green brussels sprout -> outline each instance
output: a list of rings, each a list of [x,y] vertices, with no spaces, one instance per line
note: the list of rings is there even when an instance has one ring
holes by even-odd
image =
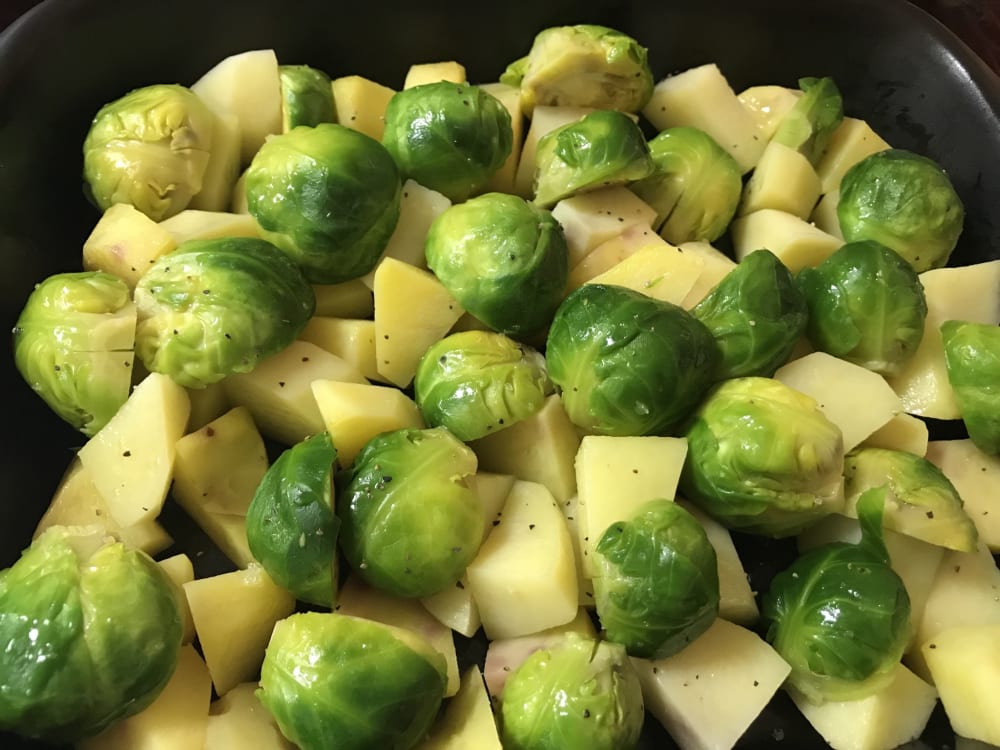
[[[157,697],[175,670],[182,638],[182,625],[173,586],[161,568],[146,553],[109,538],[101,528],[53,526],[40,535],[12,566],[0,573],[0,673],[4,687],[0,692],[0,729],[55,743],[70,743],[96,734],[114,722],[140,712]]]
[[[160,257],[140,279],[134,291],[139,320],[136,332],[136,353],[148,370],[163,373],[185,387],[201,388],[234,373],[251,371],[259,361],[280,351],[296,337],[313,313],[316,296],[292,260],[270,243],[253,237],[187,241],[170,253]]]
[[[547,28],[536,35],[528,55],[509,66],[501,81],[520,87],[520,106],[529,118],[537,105],[571,106],[636,113],[644,107],[652,95],[654,84],[653,75],[647,59],[647,49],[631,37],[621,32],[604,26],[583,24]]]
[[[866,492],[858,506],[863,538],[857,545],[839,542],[822,546],[800,557],[787,569],[775,577],[762,600],[761,615],[767,626],[767,639],[792,668],[787,682],[813,703],[862,699],[890,683],[911,634],[909,598],[904,584],[890,566],[881,528],[884,488]]]
[[[282,734],[302,750],[370,750],[374,748],[405,750],[415,747],[429,729],[442,701],[446,685],[445,659],[418,634],[378,622],[334,613],[309,612],[295,614],[275,624],[261,669],[259,700],[274,718]]]
[[[333,607],[337,584],[337,538],[340,522],[334,513],[334,464],[338,453],[326,431],[308,438],[283,452],[269,468],[256,490],[246,514],[247,539],[251,553],[276,583],[289,591],[299,600],[320,606]]]
[[[531,654],[507,679],[501,697],[500,735],[505,750],[564,750],[570,748],[586,748],[590,750],[630,750],[637,747],[645,717],[641,685],[623,646],[605,641],[597,641],[570,633],[546,647]]]
[[[491,192],[452,206],[439,215],[432,224],[426,240],[426,257],[428,266],[464,308],[493,329],[515,336],[537,332],[549,323],[563,296],[568,276],[568,250],[561,228],[549,211],[537,207],[514,195]]]
[[[467,442],[504,429],[536,413],[544,406],[546,398],[554,390],[546,372],[544,357],[537,351],[502,334],[473,330],[449,335],[430,347],[419,362],[414,381],[415,399],[428,425],[446,428],[459,439]]]
[[[131,384],[136,312],[127,284],[115,276],[102,272],[76,272],[53,275],[37,285],[29,297],[13,329],[13,349],[16,368],[31,387],[63,420],[90,437],[101,429],[127,400]]]
[[[808,309],[807,337],[816,349],[885,375],[896,375],[915,353],[923,336],[927,307],[923,287],[914,268],[896,252],[873,240],[846,243],[816,267],[802,269],[797,276],[797,283],[805,298]]]
[[[975,552],[978,539],[977,528],[964,509],[963,501],[953,484],[938,467],[925,458],[905,451],[867,447],[854,450],[846,456],[844,468],[846,505],[844,513],[857,517],[860,498],[870,489],[883,487],[887,489],[883,521],[885,527],[936,545],[965,552]]]
[[[688,451],[680,480],[681,493],[730,528],[773,537],[792,536],[811,523],[842,508],[844,451],[841,430],[826,418],[813,399],[774,379],[751,376],[724,381],[705,399],[687,429]]]
[[[550,379],[562,390],[562,402],[572,422],[588,432],[624,436],[665,434],[678,427],[697,405],[709,387],[721,356],[708,328],[681,307],[646,296],[624,287],[587,283],[568,295],[557,311],[548,334],[545,356]]]
[[[454,585],[477,553],[483,536],[483,519],[477,496],[464,479],[475,472],[478,464],[474,453],[444,428],[404,429],[383,433],[370,440],[355,459],[353,466],[338,477],[338,514],[341,519],[341,546],[347,560],[363,579],[376,588],[401,597],[425,597]]]
[[[91,197],[102,211],[117,203],[130,204],[156,222],[185,210],[193,196],[200,192],[211,148],[215,117],[209,108],[191,91],[184,86],[163,84],[139,88],[102,107],[95,116],[83,145],[84,177]]]
[[[385,129],[382,142],[396,161],[404,176],[441,193],[457,204],[480,191],[511,154],[513,135],[510,114],[501,102],[480,87],[443,81],[413,87],[396,93],[390,100],[385,113]]]
[[[631,656],[658,659],[677,653],[709,628],[718,615],[720,599],[718,570],[716,553],[702,526],[691,513],[670,500],[658,499],[643,504],[628,520],[614,523],[604,531],[597,545],[594,559],[597,569],[593,581],[597,613],[608,640],[624,645]]]
[[[944,349],[948,380],[953,389],[969,437],[981,452],[992,455],[1000,454],[1000,327],[973,322],[952,320],[944,322],[940,328]]]
[[[745,256],[702,301],[692,309],[692,314],[710,330],[722,354],[716,373],[716,380],[755,375],[771,376],[787,359],[806,328],[808,314],[805,300],[788,268],[770,251],[762,249]]]
[[[282,132],[286,133],[298,126],[314,126],[324,123],[334,123],[336,118],[331,79],[325,72],[306,65],[281,65],[279,69],[282,111]]]
[[[963,229],[964,207],[947,175],[939,165],[929,158],[902,149],[893,149],[876,153],[862,160],[849,169],[842,179],[837,210],[838,220],[845,241],[875,240],[896,251],[919,272],[946,265]]]
[[[771,141],[793,149],[804,155],[814,166],[818,164],[825,151],[834,132],[843,121],[843,101],[840,91],[833,79],[829,77],[820,78],[809,77],[798,80],[799,87],[803,93],[782,120]]]
[[[254,157],[245,175],[246,206],[260,227],[262,237],[274,243],[298,263],[308,281],[319,284],[338,283],[362,276],[374,269],[399,219],[402,181],[395,162],[378,141],[342,125],[322,123],[313,127],[300,126],[286,133],[270,137]]]
[[[612,110],[599,110],[590,113],[575,122],[559,127],[543,136],[537,144],[534,188],[536,205],[548,207],[562,199],[586,190],[636,181],[654,174],[655,166],[641,129],[628,115]]]
[[[658,212],[653,226],[667,241],[676,244],[691,241],[714,241],[724,234],[736,212],[743,190],[742,171],[737,161],[709,135],[696,127],[676,127],[664,130],[647,143],[655,169],[651,175],[630,185],[630,189]]]

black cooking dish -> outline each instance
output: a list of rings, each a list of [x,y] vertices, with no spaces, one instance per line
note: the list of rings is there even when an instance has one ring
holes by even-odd
[[[156,82],[191,83],[228,53],[274,47],[281,62],[312,64],[335,76],[357,73],[398,89],[410,63],[455,59],[467,66],[470,82],[495,81],[508,62],[526,52],[535,33],[549,25],[599,22],[632,34],[646,46],[656,79],[700,63],[717,62],[736,90],[764,82],[793,86],[801,75],[832,75],[842,90],[848,115],[865,118],[893,145],[927,154],[946,167],[968,211],[965,230],[951,263],[962,265],[1000,257],[1000,231],[991,214],[1000,203],[1000,81],[967,47],[928,15],[903,0],[816,0],[661,0],[657,2],[554,0],[508,0],[494,4],[439,2],[424,5],[400,0],[351,4],[329,0],[175,0],[168,3],[140,0],[47,0],[0,35],[0,307],[3,324],[10,329],[34,283],[52,273],[80,269],[80,246],[99,216],[81,191],[81,144],[98,106],[135,87]],[[0,451],[0,566],[10,565],[26,545],[81,436],[53,415],[17,374],[8,344],[0,361],[5,411],[4,450]],[[738,747],[812,748],[826,745],[780,693],[743,739]],[[168,502],[162,519],[178,541],[174,550],[188,552],[202,576],[231,567],[181,512]],[[736,535],[755,589],[760,591],[795,552],[790,546]],[[918,747],[954,747],[954,737],[939,707]],[[648,720],[642,748],[676,747],[653,719]],[[459,644],[465,661],[482,657],[485,642],[475,640]],[[0,733],[0,748],[16,750],[41,746]],[[955,424],[933,424],[933,437],[960,436]]]

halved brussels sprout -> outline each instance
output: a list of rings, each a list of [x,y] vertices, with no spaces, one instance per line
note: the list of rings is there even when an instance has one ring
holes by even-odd
[[[709,628],[718,615],[720,598],[716,553],[701,524],[686,510],[669,499],[657,499],[644,504],[627,520],[614,523],[604,531],[596,547],[595,561],[597,572],[593,580],[596,608],[602,627],[610,641],[624,645],[630,656],[656,659],[676,654]]]
[[[746,255],[702,301],[691,311],[711,332],[722,354],[716,373],[717,380],[754,375],[770,376],[786,361],[805,330],[808,316],[805,300],[788,268],[770,251],[761,249]]]
[[[269,468],[259,485],[247,511],[246,520],[247,539],[251,553],[276,583],[289,591],[299,600],[321,606],[332,607],[336,598],[337,580],[337,538],[340,522],[334,513],[334,465],[337,453],[328,433],[322,432],[308,438],[283,452]]]
[[[246,206],[261,228],[261,236],[274,243],[298,263],[308,281],[319,284],[338,283],[360,277],[372,270],[381,256],[399,218],[402,182],[395,161],[379,142],[362,133],[341,125],[323,123],[313,127],[300,126],[286,133],[270,137],[254,157],[245,175]]]
[[[654,80],[647,58],[647,50],[631,37],[621,32],[604,26],[583,24],[548,28],[537,34],[528,55],[509,66],[501,81],[519,87],[521,108],[529,118],[535,107],[542,105],[587,107],[635,113],[644,107],[652,95]]]
[[[640,683],[624,648],[618,644],[594,640],[570,633],[530,655],[507,679],[501,697],[500,735],[505,750],[520,750],[586,748],[590,750],[630,750],[637,746],[645,717]]]
[[[798,285],[804,295],[808,310],[807,334],[811,344],[817,349],[884,375],[896,375],[913,356],[923,336],[927,307],[922,284],[914,268],[896,252],[874,240],[847,243],[815,267],[802,269],[797,276]]]
[[[255,237],[186,241],[174,251],[159,258],[139,280],[134,291],[139,320],[136,332],[136,353],[148,370],[163,373],[185,387],[200,388],[238,372],[249,372],[261,360],[280,351],[296,337],[314,311],[315,295],[293,261],[276,247]]]
[[[874,240],[896,251],[919,272],[945,265],[958,241],[964,223],[964,207],[948,176],[938,164],[929,158],[901,149],[892,149],[872,154],[848,169],[841,182],[837,215],[845,241]]]
[[[598,110],[546,134],[538,141],[534,185],[534,203],[547,208],[562,199],[583,191],[640,180],[653,174],[655,167],[641,129],[628,115],[612,110]]]
[[[651,175],[632,184],[628,187],[657,211],[654,228],[671,243],[678,244],[689,241],[713,241],[724,234],[737,210],[743,189],[742,170],[736,160],[709,135],[696,127],[677,127],[663,130],[647,144],[655,168]]]
[[[92,736],[116,721],[140,712],[158,696],[176,668],[183,628],[174,591],[165,573],[146,553],[109,538],[101,528],[53,526],[36,539],[13,566],[0,573],[0,667],[3,688],[0,692],[0,728],[61,745]]]
[[[287,132],[299,126],[314,126],[324,123],[332,123],[336,121],[336,113],[333,96],[332,83],[330,78],[324,71],[305,65],[283,65],[278,67],[281,88],[282,120],[282,132]]]
[[[942,323],[940,330],[944,346],[948,379],[959,405],[962,418],[971,440],[982,452],[993,455],[1000,454],[1000,327],[985,324],[954,320]]]
[[[551,380],[561,388],[563,404],[572,422],[588,432],[611,435],[649,435],[670,433],[691,413],[710,386],[721,354],[708,328],[680,306],[661,301],[623,287],[587,283],[568,295],[557,311],[547,336],[546,361]]]
[[[426,255],[428,266],[464,308],[493,329],[515,336],[537,332],[549,323],[563,296],[568,276],[568,250],[561,228],[549,211],[537,207],[514,195],[491,192],[452,206],[436,218],[427,234]]]
[[[501,334],[482,331],[466,331],[450,335],[430,347],[420,361],[414,381],[415,399],[428,425],[446,428],[462,441],[470,441],[504,429],[532,415],[541,409],[553,388],[546,371],[544,358],[540,353]]]
[[[95,116],[83,145],[84,175],[91,197],[102,211],[117,203],[129,203],[155,221],[167,218],[186,208],[192,197],[200,191],[212,144],[215,116],[196,94],[181,85],[158,84],[137,89],[102,107]]]
[[[843,508],[843,439],[840,429],[826,418],[813,399],[771,378],[745,377],[724,381],[707,397],[694,416],[687,431],[688,451],[680,483],[681,493],[730,528],[775,537],[795,535],[808,524]]]
[[[761,614],[768,626],[767,639],[793,668],[787,680],[811,702],[858,700],[874,693],[890,682],[911,634],[910,602],[905,586],[890,565],[882,534],[882,506],[885,489],[867,491],[858,504],[863,537],[857,545],[840,542],[824,545],[804,555],[774,579],[762,601]]]
[[[54,275],[39,283],[29,297],[13,329],[13,348],[16,367],[31,387],[61,418],[86,435],[91,436],[101,429],[126,401],[131,385],[136,312],[127,283],[105,272],[74,272]]]
[[[467,484],[464,478],[476,472],[476,455],[445,428],[399,430],[383,433],[371,439],[357,456],[352,467],[338,477],[342,551],[356,572],[373,587],[403,597],[425,597],[454,585],[478,551],[483,535],[483,518],[476,493]]]
[[[480,191],[498,169],[504,164],[512,149],[513,135],[510,114],[501,102],[480,87],[443,81],[414,87],[395,93],[385,111],[385,129],[382,142],[396,161],[404,176],[445,195],[456,204]]]
[[[829,77],[820,78],[808,77],[799,80],[798,84],[803,94],[784,117],[772,138],[773,141],[798,151],[802,154],[815,166],[823,155],[833,133],[843,121],[843,103],[840,91],[833,79]]]
[[[332,613],[311,612],[294,614],[275,625],[262,665],[258,698],[275,720],[282,734],[302,750],[369,750],[377,748],[411,749],[421,740],[433,722],[444,695],[446,680],[444,657],[415,633],[370,620]]]

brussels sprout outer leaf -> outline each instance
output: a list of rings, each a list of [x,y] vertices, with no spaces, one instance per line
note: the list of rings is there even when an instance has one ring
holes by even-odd
[[[993,455],[1000,454],[1000,328],[990,325],[960,321],[945,321],[940,329],[944,347],[948,378],[959,404],[962,417],[971,440],[982,452]]]
[[[267,471],[256,491],[247,512],[246,527],[250,551],[276,583],[285,588],[301,601],[332,608],[336,589],[336,545],[340,522],[334,512],[333,471],[337,453],[328,433],[322,432],[308,438],[283,452]]]
[[[716,553],[700,523],[687,511],[670,500],[653,500],[638,509],[631,519],[613,524],[603,534],[596,548],[597,574],[594,579],[595,600],[602,627],[609,640],[624,645],[630,655],[645,658],[661,658],[675,654],[708,629],[718,615],[720,597]]]
[[[806,328],[807,310],[805,299],[797,287],[790,270],[769,250],[757,250],[744,257],[691,312],[710,330],[722,354],[716,373],[717,380],[753,375],[771,376],[779,366],[785,362]]]
[[[548,333],[546,359],[550,378],[562,389],[562,401],[571,420],[581,428],[596,433],[614,435],[667,434],[676,428],[694,409],[710,385],[720,354],[708,329],[684,309],[618,286],[587,284],[570,293],[558,310]]]
[[[334,123],[336,118],[331,79],[325,72],[306,65],[281,65],[279,71],[282,100],[282,117],[283,133],[299,126],[314,126],[324,123]]]
[[[799,86],[803,93],[782,120],[771,140],[801,152],[814,166],[819,163],[835,130],[839,127],[843,120],[843,102],[841,94],[833,79],[828,77],[820,78],[809,77],[800,79]]]
[[[517,88],[519,88],[523,79],[528,63],[528,56],[525,56],[510,63],[499,77],[499,82]]]

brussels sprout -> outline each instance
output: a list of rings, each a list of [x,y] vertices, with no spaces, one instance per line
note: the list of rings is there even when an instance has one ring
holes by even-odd
[[[845,241],[875,240],[896,251],[919,272],[946,265],[961,233],[964,219],[964,208],[947,175],[933,160],[905,150],[893,149],[872,154],[850,168],[841,181],[837,216]]]
[[[299,126],[314,126],[324,123],[334,123],[336,118],[331,79],[325,72],[306,65],[281,65],[279,71],[282,100],[282,132],[287,132]]]
[[[890,682],[911,634],[909,597],[902,581],[890,566],[881,528],[884,488],[865,493],[858,506],[863,538],[857,545],[839,542],[825,545],[807,553],[774,578],[762,601],[761,614],[768,627],[767,639],[792,668],[787,681],[812,702],[855,700],[873,694]]]
[[[456,204],[479,191],[505,162],[512,150],[513,132],[509,111],[495,97],[477,86],[442,81],[413,87],[397,93],[391,98],[385,112],[385,129],[382,142],[396,161],[404,176],[445,195]]]
[[[644,707],[639,679],[623,647],[617,644],[592,640],[571,632],[545,648],[534,652],[508,677],[502,693],[500,723],[502,743],[505,750],[566,750],[570,748],[586,748],[590,750],[630,750],[637,746],[644,721]]]
[[[631,190],[657,211],[654,229],[671,243],[678,244],[689,241],[714,241],[725,232],[738,207],[743,188],[741,168],[734,158],[707,133],[694,127],[677,127],[664,130],[649,142],[648,146],[655,169],[651,175],[629,186]]]
[[[884,510],[884,527],[927,541],[933,544],[965,552],[975,551],[978,538],[977,529],[965,511],[962,500],[953,484],[938,467],[925,458],[904,451],[865,447],[853,451],[846,457],[844,467],[846,504],[845,513],[852,516],[859,514],[857,506],[866,491],[873,488],[885,487],[888,492]]]
[[[319,284],[336,283],[360,277],[373,270],[400,218],[401,178],[393,158],[379,142],[359,132],[337,124],[323,123],[313,127],[300,126],[284,134],[270,137],[254,157],[245,175],[246,206],[261,228],[261,236],[277,245],[299,264],[308,281]]]
[[[578,192],[640,180],[654,173],[655,167],[641,129],[628,115],[612,110],[598,110],[546,134],[538,141],[534,184],[535,204],[547,207]]]
[[[647,50],[634,39],[617,30],[597,25],[575,25],[548,28],[537,34],[528,55],[509,66],[501,81],[519,87],[521,108],[529,118],[535,107],[540,105],[571,106],[636,113],[644,107],[652,95],[654,83],[653,75],[647,60]]]
[[[432,224],[426,240],[426,256],[429,267],[464,308],[493,329],[512,335],[530,334],[544,328],[550,321],[563,296],[568,276],[568,250],[561,228],[550,212],[535,206],[516,196],[500,193],[488,193],[450,207],[438,216]]]
[[[790,270],[769,250],[757,250],[744,257],[691,312],[710,330],[722,354],[716,373],[716,380],[753,375],[771,376],[778,367],[786,361],[805,330],[808,315],[804,297],[797,287]]]
[[[718,616],[720,597],[716,552],[700,523],[685,509],[669,500],[657,499],[642,505],[629,520],[615,523],[605,530],[596,547],[595,561],[598,573],[593,578],[596,608],[602,627],[610,641],[624,645],[631,656],[657,659],[675,654],[708,629]]]
[[[483,518],[476,493],[468,486],[464,478],[476,472],[476,455],[444,428],[423,429],[403,429],[380,434],[369,441],[356,458],[352,467],[337,479],[340,491],[341,545],[347,560],[363,579],[376,588],[402,597],[425,597],[454,585],[476,554],[483,535]]]
[[[246,515],[247,538],[252,555],[264,568],[273,580],[300,600],[322,606],[333,607],[337,583],[337,554],[336,545],[340,522],[334,514],[333,466],[338,454],[327,432],[321,432],[284,451],[270,467],[257,488]]]
[[[798,273],[797,282],[804,295],[808,309],[807,337],[815,348],[884,375],[896,375],[913,356],[922,338],[927,310],[923,287],[914,268],[896,252],[875,241],[869,240],[845,244],[815,268],[805,268]]]
[[[115,721],[138,713],[156,698],[175,670],[182,637],[182,626],[175,593],[164,571],[143,552],[113,540],[97,527],[52,527],[38,537],[13,566],[0,573],[0,674],[0,728],[55,743],[68,743],[96,734]]]
[[[807,77],[799,80],[799,87],[803,94],[784,117],[773,136],[772,141],[796,150],[805,156],[814,166],[818,164],[825,151],[834,132],[843,121],[843,102],[841,94],[833,79],[828,77],[821,78]]]
[[[730,528],[775,537],[792,536],[811,523],[843,508],[843,439],[839,428],[825,417],[813,399],[771,378],[745,377],[724,381],[705,399],[687,429],[688,451],[680,481],[681,493]]]
[[[127,284],[113,275],[102,272],[77,272],[53,275],[37,285],[29,297],[13,330],[13,350],[17,369],[32,388],[61,418],[86,435],[91,436],[101,429],[127,400],[131,383],[136,313]]]
[[[547,336],[546,361],[550,378],[562,390],[562,402],[572,422],[589,432],[611,435],[648,435],[668,433],[690,414],[709,387],[721,356],[709,330],[683,308],[622,287],[587,283],[570,294],[558,309]]]
[[[945,321],[940,329],[944,346],[947,374],[960,408],[961,415],[971,440],[982,452],[993,455],[1000,454],[1000,330],[997,326],[965,321]]]
[[[414,381],[415,399],[428,425],[445,427],[462,441],[470,441],[501,430],[532,415],[541,409],[553,388],[546,371],[544,358],[540,353],[501,334],[475,330],[452,334],[431,346],[420,360]]]
[[[135,297],[139,320],[136,332],[136,353],[148,370],[163,373],[185,387],[201,388],[236,372],[250,372],[259,361],[280,351],[296,337],[312,314],[315,304],[314,293],[292,260],[270,243],[253,237],[187,241],[172,252],[159,258],[136,284]]]
[[[302,750],[370,750],[374,748],[413,749],[429,729],[442,701],[446,684],[445,659],[417,634],[370,620],[331,613],[298,613],[276,623],[261,668],[259,699],[274,718],[282,734]]]
[[[93,200],[102,211],[117,203],[129,203],[156,222],[181,212],[201,189],[211,147],[215,118],[207,106],[191,90],[179,85],[153,85],[137,89],[102,107],[95,116],[83,145],[84,177]]]

